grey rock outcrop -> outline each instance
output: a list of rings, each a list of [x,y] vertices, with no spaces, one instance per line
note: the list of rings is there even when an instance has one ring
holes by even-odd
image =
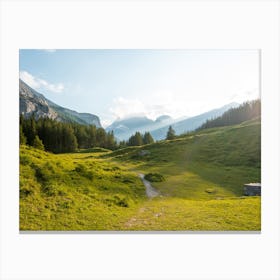
[[[39,93],[33,89],[21,80],[19,80],[19,85],[20,107],[20,112],[24,117],[28,118],[32,115],[34,115],[35,119],[44,118],[48,118],[59,121],[69,121],[79,123],[79,124],[94,125],[97,127],[101,127],[100,121],[98,116],[88,113],[79,113],[73,110],[68,109],[60,106],[49,100]]]

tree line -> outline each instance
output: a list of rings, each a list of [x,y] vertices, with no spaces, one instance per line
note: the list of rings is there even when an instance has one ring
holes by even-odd
[[[93,125],[84,125],[73,123],[60,122],[47,118],[41,118],[37,120],[32,116],[27,119],[20,115],[20,144],[26,144],[37,148],[55,153],[60,153],[73,152],[79,149],[83,149],[96,147],[100,147],[110,149],[115,149],[117,145],[113,132],[107,132],[102,128],[97,128]]]
[[[102,128],[97,128],[93,125],[85,125],[67,122],[60,122],[47,118],[39,118],[37,121],[34,116],[25,119],[23,115],[20,115],[20,144],[26,144],[34,147],[38,149],[49,151],[55,153],[61,153],[74,152],[78,149],[85,149],[97,147],[105,148],[113,150],[130,146],[139,146],[153,143],[155,142],[150,132],[146,132],[143,134],[137,132],[126,141],[121,141],[117,144],[113,131],[107,132]],[[167,140],[171,140],[175,138],[175,130],[170,126],[167,133],[166,138]]]
[[[146,132],[143,134],[139,133],[141,132],[137,132],[129,138],[128,141],[122,141],[119,143],[119,147],[134,146],[139,146],[149,144],[151,144],[155,142],[150,132]],[[175,138],[176,137],[175,132],[175,131],[172,127],[170,125],[166,135],[166,140],[171,140]]]
[[[130,137],[127,141],[120,141],[119,146],[121,148],[128,146],[139,146],[154,143],[154,140],[150,132],[146,132],[143,134],[139,133],[141,132],[136,132],[135,134]]]
[[[243,103],[243,104],[236,108],[232,108],[225,112],[222,116],[208,120],[198,128],[195,130],[199,130],[216,127],[227,126],[232,125],[239,124],[245,121],[253,119],[260,116],[261,114],[261,103],[260,99],[256,99],[258,100],[248,101]]]

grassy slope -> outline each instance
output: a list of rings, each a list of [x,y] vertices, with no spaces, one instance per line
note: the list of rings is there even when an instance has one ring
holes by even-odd
[[[23,145],[20,150],[20,230],[93,230],[118,229],[123,220],[127,219],[138,205],[145,197],[145,193],[141,182],[135,174],[113,164],[92,158],[97,154],[67,154],[55,155],[37,150]]]
[[[70,230],[228,230],[260,230],[260,197],[248,198],[241,197],[244,182],[260,181],[260,122],[257,120],[236,126],[202,131],[170,141],[164,141],[143,147],[131,147],[113,152],[85,153],[54,155],[39,151],[26,147],[21,147],[21,190],[20,225],[21,229]],[[162,196],[151,200],[145,198],[144,189],[137,175],[138,172],[148,173],[153,172],[160,173],[165,177],[165,181],[152,184],[160,191]],[[150,150],[150,154],[145,156],[138,155],[140,149]]]
[[[157,172],[164,176],[166,181],[152,184],[164,195],[197,200],[241,196],[243,193],[243,184],[254,181],[260,181],[260,121],[254,121],[235,126],[208,130],[195,133],[170,141],[164,141],[142,147],[130,147],[104,156],[107,157],[112,157],[112,160],[119,161],[133,169],[139,170],[144,173],[151,172]],[[151,153],[143,157],[139,155],[139,151],[143,149],[147,150]]]

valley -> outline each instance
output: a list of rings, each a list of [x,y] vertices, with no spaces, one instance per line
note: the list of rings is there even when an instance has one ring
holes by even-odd
[[[144,231],[231,231],[259,231],[261,227],[260,215],[261,207],[261,197],[243,197],[243,187],[245,183],[261,181],[260,129],[261,125],[260,117],[237,125],[202,130],[179,136],[172,140],[163,140],[147,145],[127,147],[113,151],[101,148],[83,149],[74,153],[54,154],[23,145],[20,148],[20,230],[48,230],[55,231],[59,230],[74,231],[80,230],[123,231],[139,230]],[[146,190],[139,175],[144,173],[145,179],[151,178],[149,182],[159,195],[147,197]]]

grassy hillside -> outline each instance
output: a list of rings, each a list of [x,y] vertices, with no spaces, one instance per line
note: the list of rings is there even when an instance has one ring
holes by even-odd
[[[135,174],[124,169],[114,164],[94,159],[93,155],[85,153],[55,155],[37,150],[23,145],[20,150],[20,230],[91,230],[118,229],[121,221],[131,214],[131,211],[145,198],[145,193],[141,181]]]
[[[191,199],[214,199],[226,197],[233,197],[242,196],[244,183],[260,181],[261,172],[260,171],[261,154],[260,135],[260,120],[255,120],[238,125],[227,127],[206,130],[195,133],[189,134],[171,141],[163,141],[153,144],[140,147],[131,147],[116,151],[113,153],[104,155],[104,157],[111,157],[112,160],[121,162],[131,169],[140,171],[143,173],[152,172],[162,174],[166,179],[162,182],[154,182],[153,184],[164,196],[172,196]],[[144,156],[139,155],[141,150],[145,150],[149,153]]]
[[[260,120],[255,120],[235,126],[211,129],[189,134],[171,141],[164,141],[140,147],[130,147],[112,152],[107,150],[84,150],[79,153],[55,155],[24,146],[20,150],[20,230],[27,230],[260,230],[260,197],[243,197],[243,184],[260,180]],[[160,192],[160,196],[150,199],[145,196],[145,189],[137,173],[154,173],[162,176],[149,176],[162,179],[151,183]],[[140,150],[149,151],[141,156]]]

